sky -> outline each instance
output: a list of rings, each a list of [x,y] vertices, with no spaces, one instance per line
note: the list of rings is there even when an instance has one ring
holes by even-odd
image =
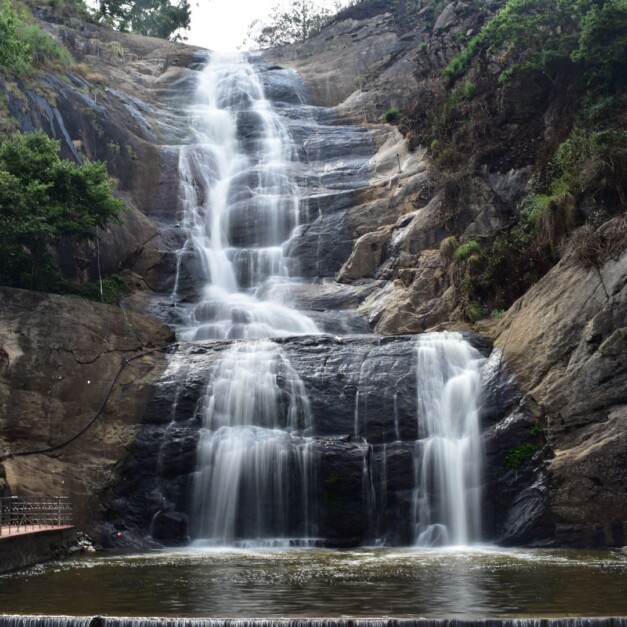
[[[238,49],[245,40],[249,24],[256,19],[264,20],[269,14],[273,6],[279,3],[278,0],[189,0],[192,7],[191,28],[187,35],[187,43],[215,50],[225,51]],[[334,4],[333,0],[323,0],[330,8]],[[348,0],[340,3],[344,6]],[[281,4],[290,1],[282,0]]]
[[[192,9],[191,28],[187,35],[187,43],[215,50],[236,50],[242,43],[246,37],[248,26],[254,19],[263,19],[269,14],[272,7],[276,4],[277,0],[192,0]]]

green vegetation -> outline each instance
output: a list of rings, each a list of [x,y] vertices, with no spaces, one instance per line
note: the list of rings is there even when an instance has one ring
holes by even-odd
[[[474,240],[471,240],[467,242],[458,246],[454,253],[454,258],[458,261],[464,262],[469,260],[473,256],[479,255],[481,252],[481,247],[479,243]]]
[[[71,55],[50,36],[43,31],[37,24],[29,23],[27,14],[20,14],[12,8],[7,0],[0,7],[0,67],[19,75],[30,74],[34,68],[50,68],[55,69],[66,66],[72,63]]]
[[[248,27],[248,39],[258,47],[262,49],[305,41],[329,21],[334,13],[320,0],[290,0],[289,2],[279,3],[273,6],[267,21],[254,20]]]
[[[594,82],[625,80],[627,69],[627,5],[624,0],[509,0],[497,16],[486,24],[477,36],[470,40],[466,49],[456,56],[445,70],[445,74],[451,79],[466,74],[474,57],[481,52],[498,59],[505,67],[498,80],[505,83],[520,72],[540,72],[552,79],[575,73],[582,85],[588,86]]]
[[[84,298],[92,301],[103,302],[107,304],[118,304],[123,296],[128,295],[132,290],[126,281],[120,275],[115,274],[107,277],[102,280],[102,284],[98,283],[87,285],[72,285],[62,281],[59,285],[59,292]]]
[[[513,470],[519,470],[523,464],[533,456],[537,448],[534,444],[528,443],[517,446],[508,453],[505,462],[507,467]]]
[[[185,40],[184,31],[190,28],[191,10],[189,0],[178,0],[173,3],[168,0],[100,0],[96,19],[121,31],[126,31],[159,38],[174,40]]]
[[[391,124],[395,124],[399,121],[401,114],[400,110],[394,107],[392,107],[386,111],[384,117],[387,123]]]
[[[125,204],[113,196],[105,165],[101,163],[89,163],[79,166],[58,157],[59,142],[49,139],[42,131],[28,134],[18,133],[6,139],[0,148],[0,284],[17,287],[49,291],[67,291],[67,286],[60,278],[53,261],[53,247],[64,241],[78,243],[95,239],[97,228],[104,228],[109,221],[118,221]]]
[[[22,24],[20,17],[10,6],[8,0],[4,0],[3,4],[0,7],[0,67],[5,68],[16,68],[29,65],[32,59],[28,44],[19,38],[18,30]]]

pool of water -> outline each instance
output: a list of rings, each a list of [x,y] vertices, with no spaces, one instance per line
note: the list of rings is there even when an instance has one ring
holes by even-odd
[[[305,550],[212,550],[162,551],[136,555],[99,555],[42,565],[0,578],[0,613],[188,617],[393,617],[456,618],[560,616],[627,616],[627,557],[617,552],[476,549],[420,550],[363,549],[350,551]]]

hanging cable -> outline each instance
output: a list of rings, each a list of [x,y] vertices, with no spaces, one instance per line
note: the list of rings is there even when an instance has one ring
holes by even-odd
[[[95,414],[82,429],[68,439],[58,444],[44,448],[5,454],[0,457],[0,462],[16,457],[21,457],[49,453],[63,448],[75,441],[88,431],[97,420],[102,413],[106,405],[118,379],[126,366],[137,359],[158,352],[164,351],[179,345],[179,341],[164,346],[142,352],[128,359],[124,358],[118,370],[112,380]]]

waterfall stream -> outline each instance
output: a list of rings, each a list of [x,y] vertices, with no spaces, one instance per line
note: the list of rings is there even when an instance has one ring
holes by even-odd
[[[173,297],[177,299],[181,265],[193,259],[194,269],[203,285],[196,303],[182,306],[185,311],[185,322],[178,331],[183,340],[262,338],[317,332],[317,326],[307,317],[276,299],[279,292],[285,298],[286,290],[272,290],[272,284],[289,282],[291,260],[284,255],[284,247],[300,222],[299,193],[291,172],[295,159],[294,147],[282,121],[265,98],[259,78],[253,67],[243,56],[232,53],[212,53],[211,59],[200,73],[190,113],[194,142],[181,148],[179,162],[180,194],[182,206],[182,225],[188,237],[178,255],[177,274]]]
[[[417,452],[415,460],[416,486],[414,493],[414,517],[416,528],[416,543],[420,546],[447,545],[466,545],[481,539],[481,469],[482,457],[479,420],[480,380],[480,369],[485,359],[457,334],[425,334],[418,337],[416,352],[417,359],[418,419],[418,433]]]
[[[398,543],[403,536],[418,545],[467,544],[480,540],[481,456],[478,419],[480,355],[458,334],[423,335],[405,347],[403,357],[390,355],[403,384],[400,389],[394,374],[372,369],[370,349],[353,353],[355,384],[340,385],[331,403],[335,414],[337,400],[352,402],[349,441],[328,440],[343,433],[340,423],[321,428],[312,411],[310,372],[294,366],[286,351],[295,336],[322,336],[318,324],[296,305],[303,294],[315,294],[315,278],[299,278],[298,242],[309,215],[320,213],[309,206],[312,200],[346,198],[336,191],[364,185],[359,177],[343,180],[342,171],[367,172],[369,160],[344,161],[340,150],[353,151],[352,138],[363,133],[352,126],[344,144],[338,127],[318,122],[331,116],[295,103],[277,108],[264,95],[260,69],[242,55],[214,53],[198,73],[189,113],[191,140],[178,151],[180,222],[185,237],[177,256],[177,274],[172,296],[179,315],[178,336],[186,341],[232,340],[206,363],[204,388],[196,402],[194,420],[200,427],[188,507],[189,535],[196,544],[215,546],[308,546],[325,542],[330,532],[341,543]],[[321,466],[335,463],[329,449],[337,449],[348,466],[338,471]],[[180,289],[183,274],[196,277],[194,294]],[[409,497],[404,487],[406,473],[414,478]],[[340,383],[346,375],[340,370],[327,374]],[[174,410],[170,429],[176,437],[178,420]],[[383,344],[371,357],[387,359]],[[400,512],[410,512],[411,519],[399,525]],[[404,375],[415,371],[415,383],[410,385]],[[313,255],[323,255],[319,238]],[[360,512],[346,504],[356,498]],[[410,416],[418,424],[410,429],[406,423]],[[298,135],[302,150],[297,149],[293,134]],[[328,356],[323,361],[334,365],[336,357]],[[338,176],[327,173],[336,167]]]
[[[184,340],[243,339],[247,342],[233,345],[213,368],[199,412],[202,422],[192,494],[191,533],[198,543],[222,546],[237,543],[303,544],[312,533],[310,485],[315,472],[310,451],[311,442],[304,434],[310,426],[307,396],[298,376],[282,356],[280,346],[264,338],[319,333],[314,321],[282,302],[289,294],[290,268],[295,262],[284,255],[284,247],[300,222],[300,198],[292,171],[296,153],[283,122],[266,99],[256,71],[241,54],[214,53],[200,74],[190,114],[195,141],[180,150],[179,170],[183,220],[187,238],[179,254],[178,271],[191,254],[203,284],[198,301],[185,307],[187,316],[178,333]],[[173,296],[177,298],[178,275]],[[271,289],[280,282],[282,290]]]

